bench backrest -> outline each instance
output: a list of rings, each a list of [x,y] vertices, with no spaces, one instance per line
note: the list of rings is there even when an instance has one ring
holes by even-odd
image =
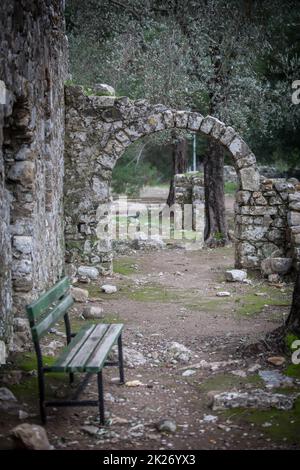
[[[70,283],[68,278],[64,277],[49,290],[36,300],[29,305],[26,306],[26,311],[30,324],[33,340],[37,341],[48,332],[51,327],[65,314],[72,305],[74,301],[70,293]]]

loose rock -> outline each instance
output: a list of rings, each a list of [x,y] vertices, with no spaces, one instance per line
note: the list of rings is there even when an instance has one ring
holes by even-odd
[[[85,425],[80,428],[82,431],[91,436],[97,436],[99,432],[99,428],[97,426],[89,425]]]
[[[124,364],[126,367],[133,368],[143,365],[147,362],[147,360],[142,353],[133,348],[123,347],[123,356]],[[110,355],[111,360],[113,361],[117,360],[118,356],[118,350],[117,346],[114,346]]]
[[[290,270],[292,266],[292,258],[278,258],[280,257],[275,258],[269,257],[271,258],[267,258],[262,261],[261,266],[262,273],[266,276],[274,274],[279,274],[283,275],[290,271]]]
[[[292,408],[296,397],[289,396],[281,394],[268,392],[259,389],[248,392],[224,392],[214,395],[212,407],[213,410],[221,410],[235,408],[245,408],[266,409],[275,408],[281,410],[288,410]]]
[[[185,371],[182,373],[182,376],[187,377],[195,374],[197,372],[194,370],[189,369]]]
[[[87,290],[72,286],[70,290],[70,292],[72,296],[76,302],[86,302],[89,296],[89,294]]]
[[[42,346],[42,350],[43,354],[47,356],[54,357],[57,353],[58,350],[64,346],[65,345],[61,342],[56,340],[53,340],[47,345]]]
[[[80,277],[86,277],[89,279],[94,280],[98,278],[99,274],[99,272],[97,268],[90,266],[80,266],[78,269],[79,278]]]
[[[191,358],[192,354],[191,350],[190,350],[185,346],[184,345],[177,342],[171,342],[167,347],[167,354],[171,360],[177,359],[176,360],[184,363],[188,362]]]
[[[263,370],[258,372],[259,375],[265,383],[267,388],[278,388],[282,386],[292,386],[294,382],[293,378],[283,375],[280,371],[276,370]]]
[[[177,426],[175,422],[169,419],[162,419],[156,426],[158,431],[164,433],[175,433],[177,429]]]
[[[233,282],[243,282],[247,277],[247,272],[242,270],[232,269],[234,270],[227,270],[225,273],[225,275],[226,281]]]
[[[267,358],[267,361],[272,364],[276,366],[280,366],[284,364],[285,362],[285,358],[281,356],[274,356]]]
[[[97,306],[89,305],[85,307],[83,311],[83,315],[85,319],[96,319],[103,318],[104,314],[103,312],[104,312],[103,308],[99,306]]]
[[[102,285],[101,287],[102,291],[106,293],[107,294],[111,294],[117,292],[117,287],[113,285],[108,285],[108,284],[106,285]]]
[[[221,291],[217,293],[217,296],[220,297],[229,297],[231,296],[230,292],[225,291]]]
[[[124,384],[128,387],[136,387],[145,385],[140,381],[138,380],[132,380],[134,381],[128,381]]]
[[[52,450],[53,448],[50,444],[45,430],[43,427],[36,425],[31,425],[27,423],[19,425],[12,430],[10,434],[12,438],[14,444],[14,448],[19,449],[42,450]]]
[[[212,415],[204,415],[203,420],[204,422],[209,423],[214,423],[218,420],[218,416]]]

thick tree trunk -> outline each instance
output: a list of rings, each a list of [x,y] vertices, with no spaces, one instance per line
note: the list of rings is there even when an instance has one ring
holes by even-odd
[[[171,179],[170,184],[169,194],[167,200],[167,205],[172,206],[175,202],[175,194],[174,175],[187,172],[187,140],[183,137],[178,137],[175,133],[171,136],[173,137],[172,150],[172,155],[173,175]]]
[[[291,310],[289,315],[286,321],[286,329],[298,335],[300,335],[300,269],[297,274],[297,276],[294,288],[293,298]]]
[[[224,246],[228,241],[228,230],[225,212],[224,178],[224,157],[223,150],[217,142],[210,141],[208,147],[208,152],[204,159],[204,175],[205,197],[205,228],[204,237],[205,243],[209,246]]]

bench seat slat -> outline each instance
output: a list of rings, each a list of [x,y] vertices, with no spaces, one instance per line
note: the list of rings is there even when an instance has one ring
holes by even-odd
[[[48,315],[33,327],[32,328],[32,334],[34,339],[38,339],[45,335],[54,323],[58,321],[68,310],[73,304],[74,300],[70,294],[63,298],[60,303],[55,306],[52,311],[49,312]]]
[[[109,325],[105,324],[97,324],[96,326],[77,353],[67,365],[67,372],[86,372],[85,365],[100,341],[105,334],[109,327]]]
[[[51,371],[58,372],[67,371],[67,366],[77,353],[83,345],[95,328],[97,326],[94,324],[92,325],[87,325],[80,329],[80,330],[68,345],[63,349],[62,353],[55,363],[51,367]]]
[[[51,304],[55,302],[65,294],[69,291],[70,283],[68,277],[64,277],[49,290],[46,292],[35,301],[28,305],[26,307],[27,314],[30,321],[34,321],[46,311],[51,305]]]
[[[88,360],[85,365],[85,372],[96,372],[100,370],[103,366],[107,356],[110,350],[122,332],[123,324],[113,324],[108,326],[109,327],[106,333],[102,338],[98,344],[94,351]]]

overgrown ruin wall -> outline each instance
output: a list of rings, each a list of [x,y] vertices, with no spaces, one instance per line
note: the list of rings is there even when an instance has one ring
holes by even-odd
[[[298,182],[290,182],[284,179],[268,179],[262,178],[259,191],[255,192],[241,191],[237,193],[237,204],[235,210],[236,214],[235,221],[235,236],[240,241],[238,253],[238,264],[243,267],[256,269],[260,268],[262,260],[270,257],[289,258],[296,265],[300,258],[298,249],[300,240],[296,233],[300,233],[300,214],[294,211],[293,208],[300,211],[300,187]]]
[[[110,184],[114,165],[131,143],[146,135],[172,128],[185,129],[196,132],[218,141],[231,154],[237,174],[238,186],[235,209],[235,262],[237,267],[259,269],[263,260],[268,257],[277,257],[292,258],[295,263],[299,260],[300,226],[299,197],[299,185],[285,180],[268,180],[261,178],[257,169],[255,157],[247,145],[234,130],[213,117],[187,111],[178,111],[159,104],[154,106],[143,100],[131,101],[128,97],[99,96],[100,85],[96,85],[92,94],[87,94],[81,86],[70,86],[66,88],[65,200],[67,261],[75,273],[78,266],[94,266],[100,274],[111,273],[112,250],[109,229]],[[198,192],[196,196],[201,202],[203,194]],[[200,183],[194,187],[201,187]]]
[[[236,258],[237,266],[252,269],[260,269],[263,260],[270,258],[282,258],[283,272],[285,267],[294,264],[295,268],[300,259],[300,183],[294,179],[289,180],[283,179],[268,179],[261,177],[259,191],[252,192],[239,190],[236,195],[235,214],[235,228],[234,237],[237,244]],[[190,173],[175,176],[175,201],[180,204],[195,204],[204,203],[204,180],[196,174]],[[195,193],[198,197],[195,203]]]
[[[63,212],[62,198],[63,192],[64,112],[64,82],[66,77],[67,45],[64,30],[63,0],[38,0],[34,2],[26,0],[2,0],[0,4],[0,41],[1,45],[0,66],[0,79],[5,87],[4,100],[0,106],[0,281],[0,339],[8,344],[12,334],[13,324],[20,325],[14,316],[24,313],[24,305],[62,275],[64,262]]]

